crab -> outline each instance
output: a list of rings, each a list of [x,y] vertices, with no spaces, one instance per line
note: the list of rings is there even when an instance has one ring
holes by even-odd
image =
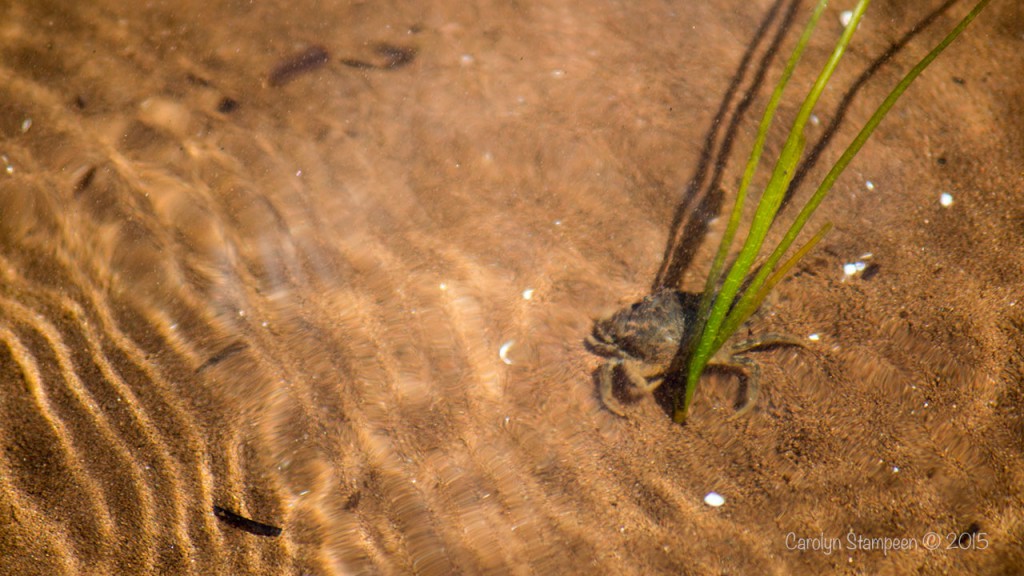
[[[595,321],[592,334],[586,338],[587,347],[596,354],[608,358],[598,373],[599,392],[602,403],[612,413],[624,417],[625,413],[613,394],[613,383],[617,368],[634,388],[648,395],[662,384],[674,357],[682,346],[690,346],[702,295],[671,289],[661,289],[606,318]],[[708,365],[736,371],[745,376],[746,392],[740,401],[733,418],[745,414],[755,405],[759,392],[758,382],[760,371],[757,363],[742,354],[764,347],[782,345],[804,346],[797,338],[778,334],[766,334],[723,347],[709,360]]]

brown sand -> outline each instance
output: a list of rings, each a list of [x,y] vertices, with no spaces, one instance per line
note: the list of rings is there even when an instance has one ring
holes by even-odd
[[[763,397],[751,417],[727,424],[736,379],[722,374],[707,377],[689,425],[676,427],[650,397],[628,404],[627,420],[600,408],[592,374],[601,361],[582,347],[593,318],[645,294],[659,269],[675,210],[695,169],[713,117],[770,1],[595,3],[388,3],[154,2],[26,0],[0,3],[0,152],[12,168],[0,180],[0,574],[557,574],[1018,573],[1024,569],[1024,251],[1023,10],[1019,1],[999,0],[913,87],[835,189],[817,218],[837,227],[744,331],[821,335],[808,349],[760,352]],[[819,108],[815,142],[852,81],[940,1],[877,1]],[[851,103],[836,138],[799,192],[803,197],[903,71],[968,9],[961,1],[877,72]],[[757,119],[742,118],[722,186],[734,190]],[[277,538],[252,535],[214,517],[214,505],[284,529]],[[716,222],[682,279],[688,289],[699,287],[722,222]],[[806,61],[820,62],[839,28],[837,6],[827,13]],[[913,540],[913,550],[850,549],[849,536]],[[872,252],[872,272],[844,280],[841,265]],[[834,537],[842,549],[798,551]],[[929,530],[941,535],[939,551],[921,547]],[[711,490],[727,498],[721,509],[702,503]],[[953,207],[939,206],[942,191],[953,193]],[[497,353],[510,340],[509,365]]]

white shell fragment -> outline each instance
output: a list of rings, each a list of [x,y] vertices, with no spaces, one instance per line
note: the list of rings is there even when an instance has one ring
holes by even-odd
[[[848,263],[844,264],[843,269],[844,275],[848,276],[852,276],[864,271],[867,267],[867,263],[863,261],[856,261],[858,262]]]
[[[869,180],[865,182],[865,186],[867,190],[871,191],[874,190],[875,186],[873,182]]]
[[[508,341],[501,345],[499,349],[499,357],[504,363],[508,365],[512,365],[513,361],[508,357],[508,353],[511,348],[516,342],[514,339]]]
[[[865,260],[870,260],[874,254],[870,252],[866,252],[860,256],[860,259],[854,262],[848,262],[843,265],[844,280],[861,273],[867,269],[868,264]]]
[[[813,333],[808,336],[809,341],[810,340],[816,342],[820,340],[820,334],[818,333]]]
[[[534,294],[535,290],[536,289],[530,288],[526,289],[522,292],[522,298],[525,300],[531,300]]]
[[[705,504],[712,507],[719,507],[725,504],[725,498],[721,495],[716,492],[712,491],[705,495],[704,500]]]
[[[840,13],[840,22],[843,27],[847,27],[852,20],[853,13],[851,10],[847,10]]]
[[[954,200],[952,195],[944,192],[940,196],[940,202],[941,206],[945,207],[949,207],[953,205]]]

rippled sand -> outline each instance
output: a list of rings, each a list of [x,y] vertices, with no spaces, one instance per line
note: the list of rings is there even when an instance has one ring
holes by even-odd
[[[593,318],[643,296],[661,269],[673,221],[740,60],[773,3],[452,3],[410,8],[407,3],[73,2],[34,0],[0,4],[0,215],[0,574],[537,574],[908,573],[1013,573],[1024,568],[1024,321],[1022,55],[1024,8],[998,0],[910,91],[822,207],[836,229],[745,331],[821,335],[807,350],[775,349],[760,354],[763,394],[753,416],[727,424],[736,384],[726,373],[706,378],[691,424],[675,427],[650,397],[627,404],[626,420],[600,408],[592,374],[602,361],[582,347]],[[851,82],[938,3],[878,3],[870,13],[808,136],[817,141]],[[958,4],[862,86],[822,163],[834,159],[899,74],[967,9]],[[988,542],[986,550],[792,551],[796,537],[922,538],[929,530],[956,544]],[[721,185],[733,189],[757,120],[743,117]],[[715,221],[681,280],[697,289],[721,226]],[[807,58],[819,62],[838,27],[838,7],[829,12]],[[214,514],[214,507],[280,529],[280,536],[252,534]],[[841,267],[871,252],[871,273],[846,278]],[[710,490],[727,498],[721,509],[702,503]]]

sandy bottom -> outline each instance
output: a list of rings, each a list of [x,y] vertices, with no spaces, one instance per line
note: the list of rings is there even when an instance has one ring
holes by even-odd
[[[762,395],[751,416],[730,422],[737,377],[715,372],[705,379],[688,425],[673,425],[655,398],[623,396],[625,419],[601,408],[594,374],[603,361],[583,347],[593,319],[643,296],[662,278],[699,289],[724,222],[689,235],[705,186],[717,176],[730,199],[769,89],[749,91],[789,2],[436,2],[423,9],[401,3],[32,1],[0,6],[0,349],[0,574],[557,574],[1020,573],[1024,568],[1024,111],[1024,7],[998,0],[910,91],[842,179],[816,218],[836,228],[742,332],[818,335],[805,349],[777,348],[759,353]],[[941,14],[841,104],[858,77],[942,2],[876,2],[807,132],[813,146],[842,108],[846,117],[796,193],[803,199],[903,71],[967,11],[963,1]],[[795,84],[805,87],[839,29],[839,5],[827,13]],[[795,90],[780,109],[787,121],[798,107]],[[842,266],[859,261],[868,269],[847,277]],[[777,57],[766,64],[768,84],[781,69]],[[721,508],[703,503],[709,491],[725,497]],[[729,120],[750,93],[750,112]],[[783,136],[775,131],[767,150],[777,154]]]

